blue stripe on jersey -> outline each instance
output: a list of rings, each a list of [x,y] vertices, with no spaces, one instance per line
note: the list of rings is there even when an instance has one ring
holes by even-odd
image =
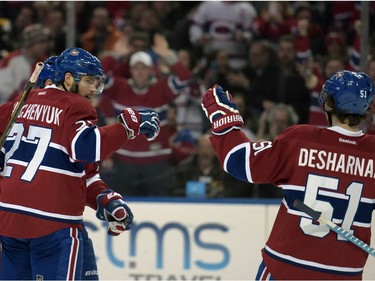
[[[333,214],[333,218],[342,220],[346,215],[347,207],[349,203],[349,198],[345,199],[346,198],[337,198],[332,196],[322,195],[318,193],[317,198],[317,200],[325,201],[330,203],[332,206],[334,211]],[[373,204],[362,202],[360,202],[355,216],[354,221],[359,222],[370,224],[372,219],[372,216]],[[343,209],[342,206],[346,206]]]
[[[305,264],[303,264],[304,260],[299,260],[302,262],[300,263],[294,262],[291,260],[284,259],[281,257],[274,254],[267,250],[266,246],[264,249],[265,253],[275,259],[280,261],[297,267],[301,267],[316,271],[324,272],[334,274],[353,276],[362,274],[363,270],[354,272],[346,271],[342,271],[329,269],[320,267],[316,267],[311,265]]]
[[[344,201],[348,204],[350,200],[343,198],[339,198],[331,196],[326,195],[322,195],[318,193],[317,200],[327,202],[329,202],[333,208],[333,218],[336,219],[341,220],[346,216],[347,206]],[[372,211],[374,207],[373,203],[360,202],[354,220],[354,222],[362,223],[367,224],[371,224],[372,218]],[[294,201],[297,199],[304,201],[305,192],[300,190],[290,189],[284,189],[284,194],[285,200],[289,208],[293,210],[300,211],[293,206]],[[337,195],[344,197],[344,195],[337,193]],[[341,206],[346,206],[343,208],[338,208]]]
[[[247,176],[246,173],[246,165],[247,165],[246,161],[247,155],[246,151],[246,147],[244,147],[237,150],[232,153],[228,154],[228,158],[225,169],[229,174],[240,180],[242,180],[248,182]]]
[[[97,128],[96,126],[92,126],[84,129],[80,132],[80,134],[76,140],[74,145],[75,159],[82,160],[92,163],[98,161],[96,152],[96,148],[98,144],[97,141],[97,136],[95,130]]]
[[[354,218],[354,221],[358,222],[371,223],[372,219],[372,212],[374,209],[374,204],[362,202],[360,202],[359,205],[358,209],[357,207],[357,212]]]
[[[62,170],[68,171],[74,173],[81,173],[84,171],[84,167],[85,163],[83,162],[76,162],[72,163],[68,154],[61,150],[54,147],[49,146],[47,149],[42,161],[41,165]],[[13,160],[18,160],[23,161],[29,163],[32,159],[34,157],[34,153],[37,147],[37,144],[30,143],[26,142],[22,142],[22,145],[20,145],[11,158]],[[11,147],[13,142],[7,141],[6,147]]]
[[[0,206],[0,210],[4,210],[4,211],[22,214],[29,216],[33,216],[34,217],[52,221],[67,223],[72,224],[80,224],[82,223],[82,219],[67,219],[54,217],[33,212],[25,211],[27,210],[22,210],[14,208],[10,208],[2,206]]]

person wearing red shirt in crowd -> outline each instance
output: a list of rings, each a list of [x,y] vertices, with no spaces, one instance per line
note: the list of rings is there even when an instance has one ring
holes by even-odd
[[[28,80],[33,70],[33,68],[38,61],[44,61],[49,57],[50,51],[50,31],[39,24],[33,24],[24,28],[21,34],[21,41],[20,39],[21,48],[11,52],[0,61],[0,104],[9,101],[22,91]]]
[[[182,89],[187,86],[191,75],[190,70],[179,61],[174,51],[170,49],[166,38],[159,34],[154,34],[153,52],[170,67],[171,73],[165,77],[158,79],[153,74],[153,62],[150,54],[143,51],[136,52],[130,58],[130,70],[132,78],[128,79],[116,76],[109,77],[98,108],[104,114],[107,123],[113,122],[118,113],[126,107],[141,107],[152,108],[160,115],[160,134],[155,140],[148,142],[140,138],[131,141],[117,151],[113,156],[102,163],[102,169],[107,168],[107,175],[103,170],[103,177],[111,186],[115,186],[118,191],[128,195],[147,196],[166,196],[166,187],[169,179],[170,161],[173,152],[169,142],[171,135],[167,129],[168,123],[166,118],[168,106],[179,94]]]

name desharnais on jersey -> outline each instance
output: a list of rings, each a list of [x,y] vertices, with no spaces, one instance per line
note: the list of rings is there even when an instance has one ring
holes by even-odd
[[[300,148],[298,162],[298,166],[305,166],[318,169],[348,174],[350,175],[357,176],[375,178],[374,169],[374,163],[373,159],[368,159],[355,156],[332,152],[323,150]]]

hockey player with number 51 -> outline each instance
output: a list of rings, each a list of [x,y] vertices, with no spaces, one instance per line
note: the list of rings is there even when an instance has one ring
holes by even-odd
[[[98,128],[96,111],[88,100],[91,96],[101,92],[103,88],[102,78],[103,72],[100,60],[81,48],[68,48],[55,61],[58,83],[42,89],[32,90],[20,111],[1,151],[5,155],[0,196],[0,236],[2,244],[2,266],[1,279],[22,279],[67,280],[81,279],[82,255],[82,215],[86,204],[96,210],[96,216],[103,221],[112,221],[110,230],[117,234],[122,231],[130,229],[133,223],[133,216],[130,209],[125,203],[121,195],[108,188],[96,175],[95,163],[107,157],[129,140],[141,135],[151,140],[159,134],[159,118],[155,112],[148,110],[135,110],[127,107],[118,116],[118,123]],[[0,107],[0,133],[4,132],[18,98]]]
[[[375,150],[375,137],[363,133],[360,129],[360,123],[369,111],[374,95],[374,82],[363,72],[344,71],[337,72],[325,82],[320,95],[320,101],[323,105],[330,124],[330,128],[320,128],[309,125],[297,125],[288,128],[273,141],[257,142],[249,140],[241,130],[243,121],[229,93],[217,85],[207,90],[202,99],[202,108],[212,124],[213,135],[211,141],[224,170],[240,180],[257,183],[271,183],[283,189],[284,196],[270,235],[262,252],[263,260],[259,268],[256,280],[328,280],[332,279],[345,280],[361,280],[364,267],[368,256],[366,252],[333,231],[326,225],[318,223],[309,216],[295,207],[294,202],[298,199],[368,244],[370,243],[372,213],[375,206],[375,190],[374,186],[375,168],[374,162]]]

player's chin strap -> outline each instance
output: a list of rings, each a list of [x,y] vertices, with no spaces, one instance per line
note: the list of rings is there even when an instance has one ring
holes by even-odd
[[[328,111],[326,110],[324,105],[323,104],[323,108],[327,116],[328,122],[331,127],[332,125],[332,111]]]
[[[328,112],[326,111],[328,122],[331,127],[332,125],[332,112]]]
[[[60,84],[64,90],[64,91],[69,92],[77,93],[78,91],[78,84],[76,83],[74,83],[74,89],[71,91],[67,89],[64,82],[61,82]]]

